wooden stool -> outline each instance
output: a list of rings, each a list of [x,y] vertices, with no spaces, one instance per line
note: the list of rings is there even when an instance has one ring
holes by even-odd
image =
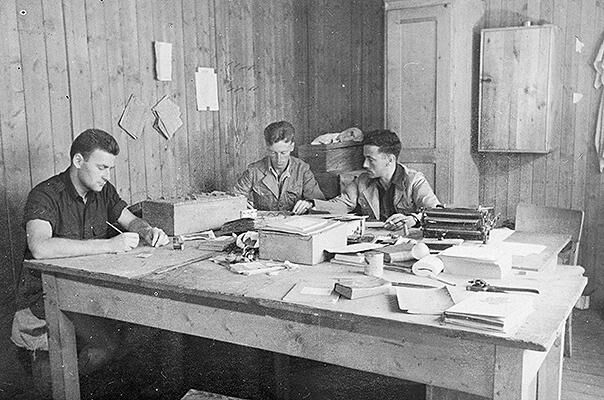
[[[227,396],[219,394],[202,391],[197,390],[193,389],[190,389],[181,400],[243,400],[243,399]]]

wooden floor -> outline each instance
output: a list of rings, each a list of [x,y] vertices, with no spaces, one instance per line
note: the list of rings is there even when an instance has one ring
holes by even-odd
[[[604,321],[603,316],[604,312],[598,313],[592,310],[574,310],[573,357],[564,359],[564,367],[562,389],[562,400],[604,400]],[[15,399],[25,400],[35,398],[31,391],[31,380],[25,373],[16,360],[12,345],[8,339],[12,315],[0,315],[0,399]],[[375,393],[377,397],[363,396],[363,399],[378,398],[383,399],[387,397],[374,386],[380,386],[382,390],[387,386],[378,379],[358,380],[365,393]],[[327,398],[323,396],[318,397],[308,396],[300,392],[298,397],[294,391],[290,391],[290,399],[303,398]],[[98,400],[97,396],[89,396],[83,394],[83,399]],[[156,399],[166,397],[149,395],[141,398]],[[270,397],[252,395],[245,398],[268,398]],[[128,398],[123,396],[111,396],[108,398]],[[305,384],[309,384],[310,380],[303,378]],[[295,384],[296,377],[289,384]],[[329,389],[329,385],[325,385],[323,389]],[[196,386],[191,382],[188,387]],[[332,399],[341,398],[337,396],[331,397]],[[322,368],[317,367],[317,373]]]
[[[573,355],[570,359],[565,357],[563,367],[562,400],[604,400],[604,327],[603,312],[599,314],[592,310],[574,310],[573,319]]]

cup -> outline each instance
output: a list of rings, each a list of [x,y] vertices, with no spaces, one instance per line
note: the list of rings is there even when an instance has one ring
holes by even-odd
[[[384,258],[384,253],[379,252],[375,251],[370,251],[365,254],[365,258],[366,264],[364,270],[364,275],[372,276],[380,278],[383,276]]]

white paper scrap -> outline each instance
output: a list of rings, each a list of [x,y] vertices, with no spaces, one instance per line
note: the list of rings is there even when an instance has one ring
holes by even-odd
[[[215,73],[213,68],[198,67],[195,76],[196,90],[197,110],[202,111],[219,111],[217,80],[217,74]]]
[[[155,54],[156,66],[155,64],[156,72],[156,76],[157,80],[162,81],[172,81],[172,43],[162,42],[154,42]]]

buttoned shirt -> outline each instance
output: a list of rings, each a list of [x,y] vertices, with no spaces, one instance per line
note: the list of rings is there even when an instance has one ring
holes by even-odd
[[[250,164],[239,179],[232,192],[247,197],[249,203],[259,210],[278,211],[291,211],[298,200],[305,200],[324,199],[324,195],[320,189],[310,168],[307,163],[295,157],[290,157],[288,166],[280,175],[272,168],[269,156]]]
[[[23,224],[24,230],[28,221],[37,219],[47,221],[51,226],[53,237],[81,240],[92,239],[104,239],[117,235],[105,222],[116,223],[127,204],[120,197],[112,183],[107,182],[100,192],[91,191],[86,194],[86,203],[76,190],[70,178],[69,169],[35,186],[30,192],[24,209]],[[37,317],[43,318],[42,284],[39,271],[23,268],[20,275],[17,293],[17,305],[18,309],[30,307]],[[32,259],[31,251],[27,247],[24,259]]]
[[[379,220],[382,215],[380,204],[379,188],[379,178],[371,178],[367,172],[362,172],[355,180],[345,187],[340,195],[328,201],[315,200],[315,209],[332,213],[345,213],[356,211],[362,215],[368,215],[370,220]],[[440,203],[426,179],[422,173],[406,167],[399,163],[391,180],[391,184],[394,188],[392,213],[398,213],[408,215],[413,215],[423,208],[437,207]],[[391,215],[383,215],[388,218]]]

